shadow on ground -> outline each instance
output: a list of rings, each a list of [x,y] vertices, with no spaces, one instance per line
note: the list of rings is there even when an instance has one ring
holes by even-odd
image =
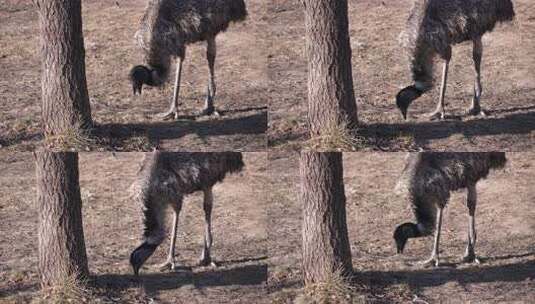
[[[122,124],[116,123],[97,125],[94,131],[94,142],[95,148],[102,148],[106,150],[137,151],[150,151],[154,147],[159,145],[162,140],[176,140],[195,133],[202,141],[209,141],[210,137],[240,135],[261,135],[266,133],[267,127],[267,107],[260,107],[224,111],[221,118],[205,118],[197,120],[195,116],[181,117],[174,121],[160,121]],[[34,133],[30,134],[22,133],[0,139],[1,147],[15,146],[28,141],[39,141],[43,139],[42,133]],[[236,117],[236,114],[257,111],[258,113]]]
[[[227,267],[219,269],[208,269],[197,272],[192,272],[191,269],[181,268],[175,272],[155,273],[141,273],[138,278],[131,274],[105,274],[94,277],[95,284],[99,287],[104,288],[108,294],[113,294],[130,288],[137,287],[143,288],[147,295],[156,296],[160,291],[165,290],[176,289],[185,286],[190,285],[197,289],[201,289],[210,287],[238,285],[244,286],[249,285],[259,285],[267,282],[267,265],[240,265],[232,267]],[[228,260],[225,264],[231,263]]]
[[[440,286],[452,282],[456,282],[463,286],[473,283],[506,282],[519,282],[528,279],[535,280],[535,261],[525,261],[501,265],[484,265],[489,262],[535,256],[535,252],[524,254],[485,258],[482,266],[459,269],[451,266],[425,269],[387,271],[373,271],[355,272],[355,278],[360,282],[366,282],[365,284],[379,288],[384,288],[402,283],[408,284],[412,294],[419,294],[423,288]]]
[[[257,135],[265,134],[267,129],[267,111],[261,112],[246,116],[230,118],[225,118],[227,113],[223,113],[223,117],[217,119],[195,120],[189,117],[185,119],[181,119],[174,121],[169,121],[142,123],[124,124],[106,124],[99,126],[98,136],[105,142],[105,145],[112,147],[122,147],[127,149],[146,150],[158,145],[164,140],[176,140],[188,135],[193,134],[197,135],[200,139],[208,141],[211,137],[235,135]],[[131,142],[136,138],[140,138],[141,143]],[[243,109],[238,112],[247,112]],[[135,146],[140,143],[142,146]]]
[[[406,136],[411,136],[415,145],[422,148],[428,148],[429,144],[435,140],[448,138],[457,134],[461,134],[468,139],[479,137],[498,135],[513,135],[528,134],[535,130],[535,106],[523,108],[511,108],[490,112],[490,117],[485,118],[461,121],[457,116],[443,121],[415,122],[387,124],[383,123],[371,124],[364,126],[359,130],[359,134],[369,139],[371,144],[376,146],[380,149],[390,149],[396,146],[395,142],[401,137]],[[504,117],[494,118],[497,114],[505,115]],[[514,112],[522,111],[522,113],[514,113]]]

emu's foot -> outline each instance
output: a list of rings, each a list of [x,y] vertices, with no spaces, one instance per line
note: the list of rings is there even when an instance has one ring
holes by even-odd
[[[419,265],[423,267],[439,267],[439,258],[435,256],[433,256],[427,260],[420,262]]]
[[[487,112],[481,109],[481,107],[470,107],[466,112],[467,115],[470,116],[479,116],[484,117],[488,116]]]
[[[220,112],[215,109],[215,108],[216,107],[210,106],[205,108],[200,112],[199,116],[214,116],[218,117],[222,116]]]
[[[462,259],[462,262],[465,263],[470,263],[481,264],[481,262],[479,258],[473,253],[469,254],[465,254]]]
[[[158,118],[162,120],[167,120],[178,119],[178,109],[172,109],[167,112],[157,115]]]
[[[215,268],[218,266],[215,261],[214,261],[210,258],[201,258],[198,263],[198,266],[204,266],[202,267],[209,266]]]
[[[441,110],[437,110],[429,114],[429,118],[431,121],[438,120],[444,120],[445,118],[445,112]]]
[[[168,259],[167,261],[159,266],[160,271],[175,270],[177,267],[174,261],[175,260]]]

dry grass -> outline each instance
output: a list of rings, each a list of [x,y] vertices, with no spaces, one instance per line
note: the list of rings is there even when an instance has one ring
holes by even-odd
[[[95,296],[89,285],[89,281],[86,279],[81,279],[79,274],[73,273],[65,278],[62,282],[54,286],[41,289],[38,296],[33,299],[31,303],[34,304],[44,304],[46,303],[61,304],[80,303],[84,304],[89,303],[95,303]]]
[[[63,133],[45,137],[43,145],[46,148],[53,151],[90,151],[92,147],[96,146],[97,140],[93,135],[92,137],[91,131],[70,129]]]
[[[308,149],[322,152],[333,151],[349,151],[356,150],[361,143],[361,139],[355,136],[354,130],[349,127],[348,120],[345,118],[339,121],[331,120],[327,122],[326,127],[322,131],[321,135],[313,137],[308,141],[307,145]]]
[[[322,134],[311,138],[305,142],[303,148],[322,152],[335,151],[345,152],[356,151],[387,151],[406,150],[410,151],[422,149],[416,145],[414,136],[409,132],[402,130],[395,130],[387,127],[388,131],[384,129],[374,129],[364,125],[353,128],[348,127],[347,119],[342,119],[341,122],[331,122],[322,130]]]
[[[365,296],[359,294],[358,290],[353,286],[351,277],[344,275],[340,269],[333,272],[329,272],[330,274],[324,281],[312,284],[306,285],[303,290],[303,293],[294,299],[294,304],[338,304],[365,303]]]

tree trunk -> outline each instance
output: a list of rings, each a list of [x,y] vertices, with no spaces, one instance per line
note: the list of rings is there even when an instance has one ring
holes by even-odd
[[[80,187],[79,189],[78,157],[77,153],[55,153],[46,151],[36,153],[36,166],[39,215],[38,237],[39,255],[39,267],[42,287],[60,285],[73,276],[79,279],[87,278],[89,273],[85,245],[82,221]]]
[[[53,135],[80,134],[92,128],[92,120],[87,88],[85,69],[85,53],[82,29],[81,0],[34,0],[39,9],[42,68],[41,84],[42,88],[42,119],[45,136]]]
[[[340,271],[343,276],[352,273],[352,262],[347,230],[345,205],[346,201],[344,189],[342,157],[341,153],[330,153],[302,152],[300,160],[301,192],[300,196],[304,212],[303,221],[303,267],[305,284],[324,282]]]
[[[312,137],[320,135],[334,124],[339,127],[344,121],[350,129],[358,125],[357,108],[354,93],[352,74],[350,40],[348,30],[348,13],[347,0],[304,0],[305,8],[306,48],[308,59],[308,116],[310,132]]]

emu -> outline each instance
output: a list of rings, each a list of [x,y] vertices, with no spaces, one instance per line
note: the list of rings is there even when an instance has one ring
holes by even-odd
[[[498,22],[505,22],[513,20],[515,13],[511,0],[416,0],[408,18],[407,29],[401,37],[402,43],[408,52],[412,77],[414,83],[399,91],[396,97],[396,103],[404,119],[406,119],[408,108],[413,101],[432,88],[433,82],[433,58],[438,54],[444,61],[440,95],[436,109],[430,116],[432,120],[445,118],[444,102],[448,72],[448,68],[452,53],[452,45],[472,40],[473,46],[473,59],[475,70],[474,94],[471,106],[467,112],[468,115],[477,116],[477,115],[486,116],[480,105],[480,100],[482,92],[481,79],[481,64],[483,48],[482,37],[485,33],[492,31]]]
[[[422,264],[439,266],[439,244],[442,221],[442,212],[448,202],[451,192],[467,187],[467,206],[469,215],[468,244],[462,262],[470,263],[479,261],[475,254],[476,233],[475,224],[475,212],[477,200],[476,184],[480,180],[487,177],[491,169],[503,168],[507,160],[504,152],[456,153],[436,153],[430,152],[425,153],[411,154],[396,187],[398,191],[408,194],[408,198],[417,221],[417,223],[408,222],[400,225],[396,228],[393,236],[395,240],[398,254],[403,252],[406,243],[409,238],[425,237],[435,231],[434,244],[431,257]]]
[[[134,95],[141,94],[143,84],[159,87],[163,85],[168,78],[172,57],[177,59],[173,99],[172,99],[169,110],[159,116],[163,119],[178,118],[178,100],[180,88],[182,65],[185,58],[187,45],[198,42],[206,41],[207,45],[206,55],[210,74],[204,108],[200,115],[219,115],[214,106],[214,102],[216,91],[214,69],[216,54],[216,36],[227,29],[231,22],[237,22],[245,20],[247,12],[244,0],[151,0],[148,4],[139,29],[134,37],[144,53],[145,60],[148,66],[138,65],[132,68],[130,75]]]
[[[167,207],[171,207],[174,212],[174,216],[169,253],[167,261],[161,267],[175,269],[174,254],[178,222],[183,200],[186,195],[199,191],[203,191],[204,195],[203,205],[205,217],[205,226],[204,247],[198,264],[204,266],[210,265],[215,266],[211,258],[212,235],[211,228],[211,216],[213,201],[212,189],[215,184],[222,181],[227,174],[241,171],[244,166],[241,153],[236,152],[206,153],[167,153],[156,151],[146,156],[133,187],[135,191],[135,200],[142,206],[144,227],[143,232],[143,242],[131,253],[130,260],[135,275],[137,276],[140,268],[162,242],[165,237],[164,219]]]

